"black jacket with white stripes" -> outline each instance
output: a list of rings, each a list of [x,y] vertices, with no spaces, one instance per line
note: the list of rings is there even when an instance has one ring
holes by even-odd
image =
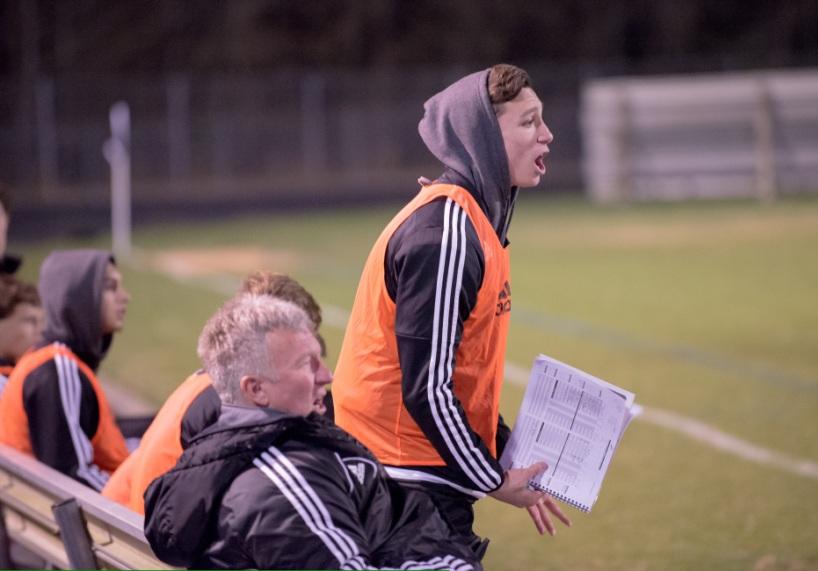
[[[459,299],[453,300],[456,310],[456,326],[453,331],[434,332],[432,318],[436,304],[438,270],[442,253],[440,244],[457,240],[446,240],[445,199],[439,199],[419,208],[390,237],[384,262],[386,288],[396,307],[395,331],[402,375],[402,391],[405,406],[447,465],[442,467],[403,467],[444,479],[462,491],[489,492],[501,485],[488,486],[484,479],[476,479],[463,471],[455,458],[459,455],[478,455],[473,464],[490,466],[494,471],[492,482],[502,482],[502,468],[472,428],[452,389],[447,397],[452,404],[448,413],[459,416],[457,424],[466,427],[471,441],[462,451],[452,450],[441,429],[430,414],[427,386],[429,365],[432,361],[433,343],[437,333],[451,335],[451,353],[455,354],[460,344],[464,324],[475,304],[483,280],[485,260],[481,245],[471,220],[465,220],[465,244],[458,244],[464,258],[462,273],[452,277],[459,282],[451,284],[450,291],[459,291]],[[517,188],[511,186],[506,153],[500,129],[487,90],[488,69],[461,79],[427,101],[419,132],[426,146],[445,167],[444,173],[434,182],[456,185],[467,190],[474,197],[494,229],[503,248],[508,246],[507,234],[517,196]],[[500,416],[498,431],[497,453],[498,459],[510,432]],[[449,387],[458,363],[454,363],[437,386]]]
[[[80,369],[68,359],[58,357],[47,361],[27,375],[23,389],[23,404],[29,420],[29,434],[33,453],[38,460],[67,475],[99,491],[103,488],[110,474],[95,463],[91,441],[99,428],[100,414],[98,399],[90,381]]]
[[[401,368],[404,405],[446,462],[446,466],[402,466],[412,470],[432,474],[467,490],[489,492],[500,484],[489,487],[482,481],[475,481],[460,468],[442,430],[428,412],[431,408],[427,387],[431,359],[434,321],[429,318],[436,306],[437,282],[440,260],[440,246],[446,226],[444,221],[446,198],[441,197],[416,210],[394,233],[388,244],[385,262],[386,289],[395,304],[395,329]],[[452,332],[452,355],[460,344],[464,324],[476,302],[483,278],[485,260],[480,242],[471,220],[465,216],[465,244],[458,245],[464,252],[463,272],[451,278],[461,280],[453,290],[458,291],[456,327]],[[478,451],[499,476],[503,473],[499,464],[477,434],[470,429],[471,449]],[[501,454],[510,432],[501,416],[498,420],[497,456]],[[461,425],[469,427],[469,422],[461,405],[452,392],[453,413],[461,417]],[[455,180],[462,185],[462,181],[451,174],[440,179],[446,182]]]
[[[369,451],[340,428],[314,413],[305,418],[286,416],[271,410],[224,405],[219,420],[193,440],[174,469],[154,481],[145,494],[145,534],[158,557],[169,564],[199,568],[349,569],[482,569],[470,551],[459,543],[425,495],[403,490],[391,481]]]
[[[111,420],[102,417],[99,400],[90,380],[73,359],[56,355],[27,374],[23,387],[23,403],[28,419],[31,450],[38,460],[98,490],[103,488],[110,473],[128,454],[118,429],[111,431],[111,448],[116,455],[98,454],[97,446],[91,442],[101,429],[101,423]],[[47,320],[42,341],[36,348],[46,347],[54,343],[64,345],[94,373],[110,347],[113,335],[102,331],[102,301],[106,267],[115,260],[109,252],[98,250],[52,251],[40,268],[39,290]],[[100,462],[98,457],[108,456],[106,461]],[[23,368],[24,355],[20,364]]]

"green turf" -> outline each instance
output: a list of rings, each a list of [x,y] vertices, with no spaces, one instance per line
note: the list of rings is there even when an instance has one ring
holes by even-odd
[[[792,456],[818,462],[818,197],[809,196],[764,206],[751,202],[702,202],[597,208],[576,200],[549,200],[523,194],[512,227],[512,322],[507,359],[525,367],[541,351],[635,391],[641,403],[692,417],[748,441]],[[597,505],[590,515],[573,512],[574,528],[560,530],[556,538],[538,537],[524,513],[487,499],[478,504],[478,529],[493,540],[486,561],[488,569],[818,569],[818,481],[733,457],[664,428],[637,421],[630,427],[612,464]],[[134,296],[126,327],[104,365],[104,373],[159,403],[196,365],[195,341],[202,324],[250,267],[175,280],[146,265],[145,260],[168,249],[258,248],[281,262],[270,269],[286,271],[304,283],[322,303],[349,309],[368,249],[395,208],[261,217],[205,224],[180,224],[138,230],[134,241],[143,253],[138,264],[125,264],[125,279]],[[105,244],[102,239],[73,243],[46,243],[17,249],[26,253],[26,276],[34,276],[39,259],[52,247]],[[508,384],[503,399],[503,411],[513,419],[523,389]],[[343,335],[336,327],[324,326],[333,363]]]

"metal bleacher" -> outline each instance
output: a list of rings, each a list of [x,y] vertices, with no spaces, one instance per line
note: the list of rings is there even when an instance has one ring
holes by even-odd
[[[590,196],[598,202],[616,202],[640,200],[675,200],[695,198],[725,198],[754,196],[767,203],[780,194],[816,191],[818,163],[818,70],[762,70],[753,72],[649,77],[630,77],[597,79],[587,82],[582,92],[582,123],[586,185]]]
[[[65,569],[171,569],[155,557],[144,536],[142,516],[102,496],[98,493],[32,458],[6,446],[0,446],[0,568],[9,568],[25,564],[15,560],[14,553],[21,550],[40,560],[36,566]]]

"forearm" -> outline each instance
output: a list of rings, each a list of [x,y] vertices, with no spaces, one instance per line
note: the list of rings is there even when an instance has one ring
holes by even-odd
[[[403,392],[404,404],[410,414],[451,470],[458,475],[458,482],[468,488],[487,493],[499,487],[502,482],[502,469],[480,436],[473,430],[461,403],[455,394],[452,379],[448,372],[452,369],[448,364],[435,361],[429,342],[424,340],[399,337],[398,341],[403,377]]]

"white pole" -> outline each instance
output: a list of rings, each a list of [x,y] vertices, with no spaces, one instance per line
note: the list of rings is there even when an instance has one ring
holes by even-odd
[[[103,153],[110,165],[111,171],[111,210],[113,251],[117,258],[124,260],[130,256],[131,250],[131,172],[130,149],[130,112],[127,102],[121,101],[113,105],[110,110],[109,116],[111,131],[111,138],[104,144]]]
[[[761,78],[758,83],[758,102],[756,108],[754,125],[756,140],[756,193],[759,200],[765,203],[773,202],[777,194],[776,182],[775,145],[775,130],[772,99],[765,81]]]
[[[624,85],[607,83],[591,82],[583,88],[581,124],[585,146],[583,165],[586,188],[592,199],[600,203],[613,203],[627,201],[631,195],[628,186],[630,182],[626,166],[629,161],[628,134],[628,107]]]

